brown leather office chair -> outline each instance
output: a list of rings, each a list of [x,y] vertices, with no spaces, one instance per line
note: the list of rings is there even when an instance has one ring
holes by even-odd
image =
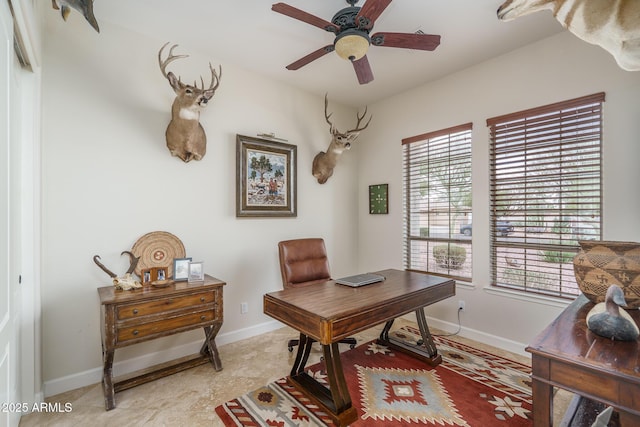
[[[284,289],[306,286],[314,284],[321,283],[331,280],[328,258],[323,238],[304,238],[302,239],[286,240],[278,243],[280,265],[283,285]],[[351,348],[355,348],[356,342],[355,338],[345,338],[339,342],[349,344]],[[288,347],[289,351],[293,351],[293,347],[299,344],[299,339],[293,339],[288,341]]]

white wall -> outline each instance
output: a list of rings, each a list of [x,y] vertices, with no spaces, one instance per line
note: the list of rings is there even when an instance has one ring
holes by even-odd
[[[97,253],[112,271],[123,274],[127,267],[127,259],[118,255],[148,231],[164,230],[182,239],[188,256],[204,262],[206,272],[228,282],[224,292],[224,322],[218,344],[248,333],[245,328],[256,328],[272,319],[262,314],[262,294],[282,288],[277,255],[278,240],[309,236],[323,237],[327,243],[333,275],[355,274],[357,234],[357,147],[343,155],[332,179],[320,186],[311,175],[311,162],[317,152],[327,147],[331,135],[324,119],[324,100],[225,63],[219,89],[200,119],[209,139],[207,153],[202,161],[185,164],[166,150],[164,133],[169,120],[173,91],[158,69],[157,52],[166,41],[149,39],[102,22],[99,35],[81,20],[64,22],[55,14],[49,14],[47,21],[43,78],[43,220],[42,305],[45,394],[49,395],[101,379],[100,308],[96,287],[110,285],[109,278],[91,260]],[[270,131],[298,146],[298,218],[239,219],[235,217],[236,159],[236,134],[253,135]],[[197,352],[203,332],[197,331],[126,348],[116,352],[116,374],[137,366],[117,363],[188,343]],[[171,65],[183,79],[208,78],[208,61],[217,66],[217,58],[204,57],[182,44],[176,52],[192,55]],[[349,126],[355,114],[352,109],[332,104],[337,127]],[[240,315],[240,302],[248,302],[249,314]]]
[[[487,292],[490,281],[489,234],[474,231],[489,228],[489,138],[485,119],[496,116],[604,91],[606,95],[604,106],[604,216],[604,239],[640,241],[640,201],[638,161],[640,157],[640,72],[631,73],[620,70],[610,55],[598,47],[590,45],[565,32],[381,102],[369,108],[376,118],[367,131],[367,146],[360,152],[359,217],[359,266],[365,270],[381,266],[402,268],[402,156],[401,139],[473,121],[472,164],[473,172],[473,286],[459,286],[456,297],[426,310],[427,314],[440,320],[440,326],[452,328],[456,324],[457,300],[466,300],[466,307],[461,316],[464,334],[496,343],[513,350],[520,350],[562,310],[563,304],[547,301],[523,300]],[[389,183],[390,215],[369,215],[366,210],[368,184]]]
[[[118,255],[148,231],[166,230],[182,238],[189,256],[204,261],[207,272],[228,282],[225,292],[225,322],[219,337],[223,343],[273,325],[262,313],[262,294],[281,287],[277,260],[276,241],[315,234],[326,238],[334,276],[382,268],[402,268],[401,138],[473,121],[473,167],[474,226],[488,230],[488,144],[486,118],[605,90],[604,205],[604,234],[607,239],[640,240],[640,227],[636,220],[640,202],[637,192],[640,124],[640,73],[621,72],[607,53],[564,33],[368,107],[375,117],[354,148],[344,156],[332,179],[325,185],[317,185],[310,172],[313,155],[327,145],[329,137],[323,114],[323,99],[224,63],[221,87],[200,119],[208,135],[208,152],[203,161],[185,164],[169,155],[163,140],[173,94],[157,67],[156,53],[165,40],[154,40],[102,23],[100,35],[92,31],[81,19],[64,23],[56,14],[48,14],[43,63],[43,138],[42,263],[43,375],[48,395],[101,379],[98,286],[108,285],[107,277],[90,260],[97,253],[113,271],[125,272],[127,260]],[[458,298],[467,300],[462,319],[465,334],[521,351],[525,344],[560,312],[562,304],[532,302],[489,293],[488,235],[474,233],[474,280],[472,286],[459,286],[457,297],[427,309],[435,324],[445,327],[454,325]],[[298,146],[298,218],[240,219],[235,218],[235,134],[255,135],[261,132],[273,132]],[[163,354],[163,348],[183,350],[201,339],[198,331],[118,350],[115,370],[126,371]],[[368,184],[390,183],[390,215],[369,215],[366,209]],[[219,63],[182,45],[179,50],[192,56],[174,65],[179,74],[188,79],[207,74],[207,62]],[[332,104],[338,128],[352,124],[354,110]],[[241,316],[239,306],[246,300],[250,313]]]

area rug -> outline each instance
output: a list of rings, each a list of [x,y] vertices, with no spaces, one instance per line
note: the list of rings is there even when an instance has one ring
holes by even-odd
[[[532,425],[530,375],[530,367],[443,337],[433,337],[444,361],[435,368],[406,354],[393,351],[372,341],[342,353],[342,363],[350,394],[360,419],[351,425],[356,427],[385,426],[458,426],[481,427],[495,426],[516,427]],[[332,420],[283,378],[216,407],[215,411],[226,426],[335,426]],[[411,326],[404,326],[391,334],[410,343],[415,343],[419,338],[419,331]],[[308,367],[308,373],[321,382],[326,377],[323,362]]]

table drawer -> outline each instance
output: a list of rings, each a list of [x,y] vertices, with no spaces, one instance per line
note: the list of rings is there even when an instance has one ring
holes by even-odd
[[[216,308],[187,314],[146,323],[142,323],[131,326],[119,328],[116,335],[118,344],[132,340],[148,339],[155,335],[160,336],[163,332],[182,330],[191,326],[195,326],[210,323],[216,320]]]
[[[196,306],[202,304],[210,304],[216,300],[216,292],[205,292],[189,295],[164,298],[142,303],[135,303],[118,306],[116,315],[118,320],[134,318],[152,314],[171,311],[177,309]]]

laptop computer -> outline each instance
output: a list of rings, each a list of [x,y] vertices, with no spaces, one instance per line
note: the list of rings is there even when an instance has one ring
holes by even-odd
[[[370,273],[364,273],[360,274],[341,278],[335,280],[336,283],[339,284],[352,287],[358,287],[374,283],[380,282],[385,280],[385,277],[381,275]]]

